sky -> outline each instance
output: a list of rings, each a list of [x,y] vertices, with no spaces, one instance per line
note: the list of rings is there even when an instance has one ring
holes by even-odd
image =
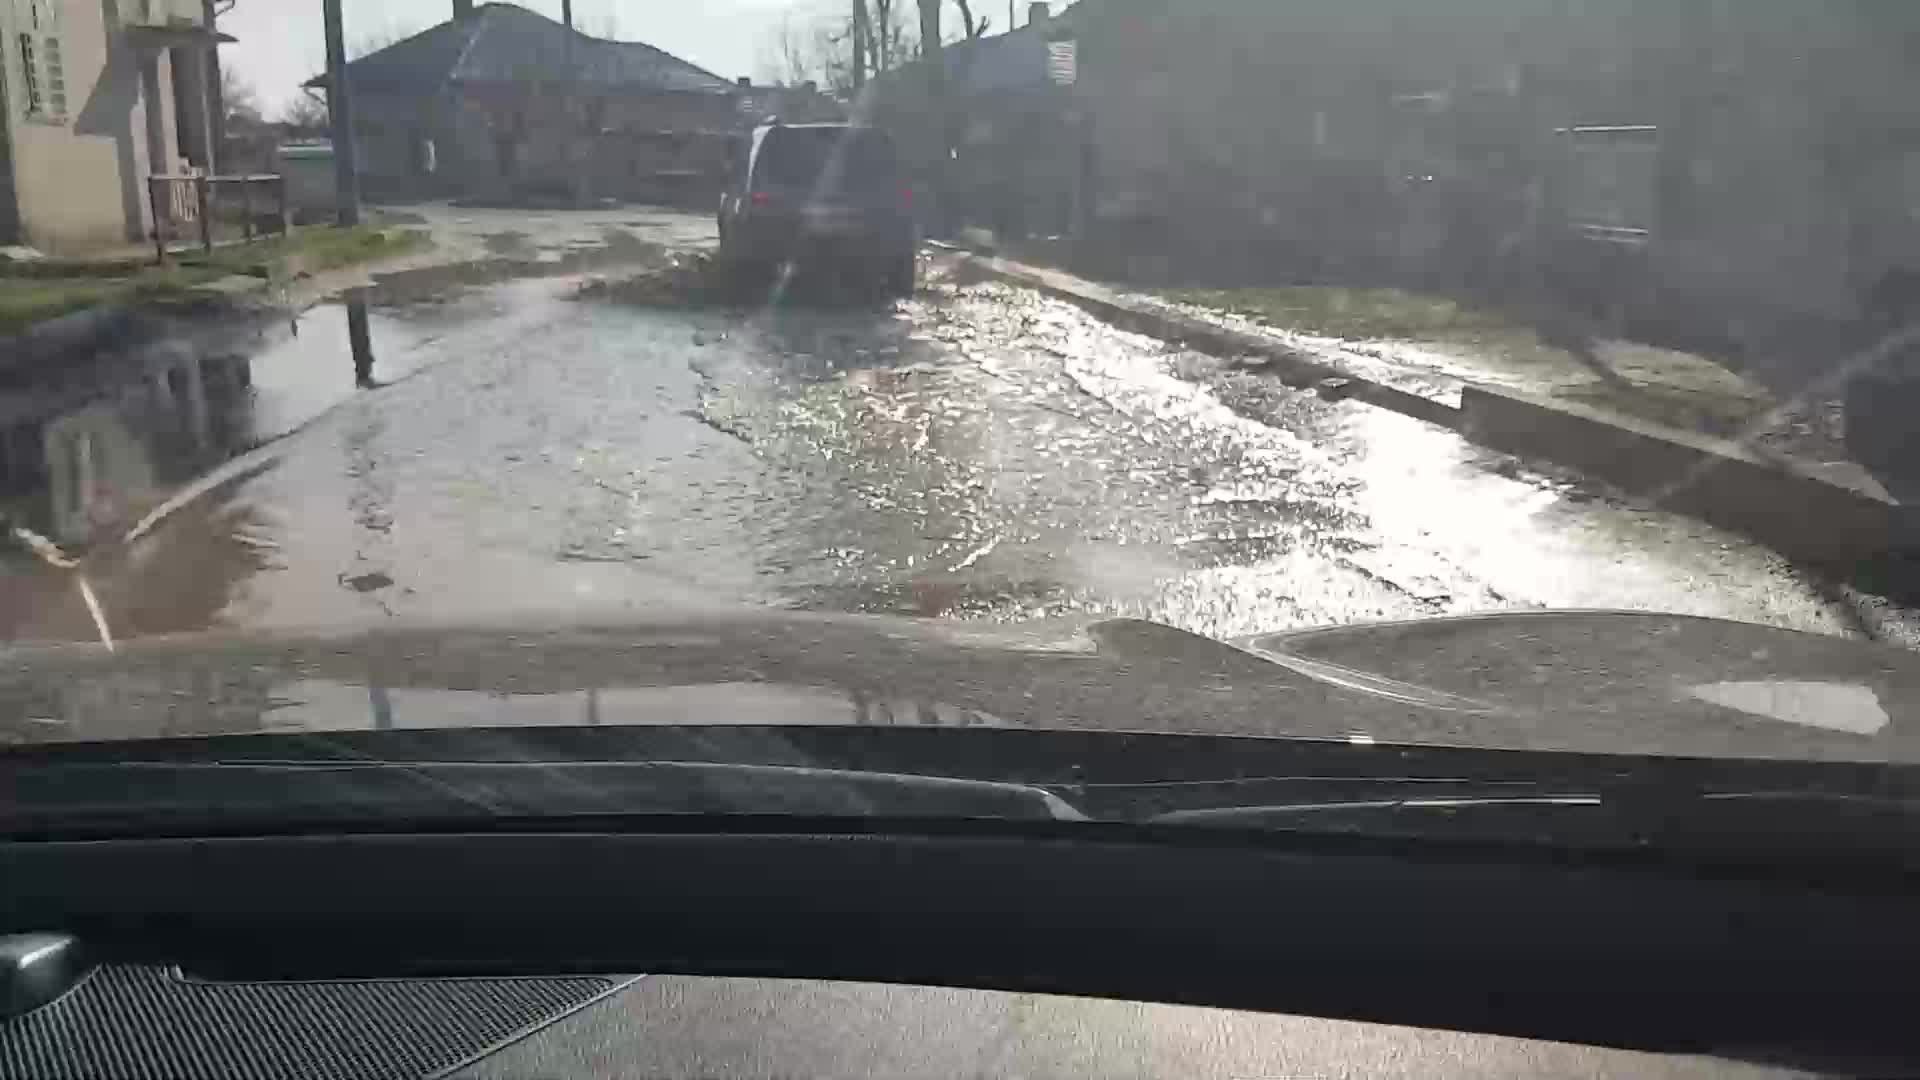
[[[620,39],[646,41],[725,78],[766,74],[767,42],[790,12],[817,17],[827,0],[574,0],[575,23],[588,32],[603,34],[611,21]],[[232,10],[220,18],[219,29],[239,40],[220,49],[223,63],[255,89],[268,116],[276,115],[299,91],[298,85],[325,67],[321,0],[237,0]],[[451,0],[342,0],[347,42],[369,38],[392,38],[429,27],[450,18]],[[523,6],[559,18],[561,0],[517,0]]]

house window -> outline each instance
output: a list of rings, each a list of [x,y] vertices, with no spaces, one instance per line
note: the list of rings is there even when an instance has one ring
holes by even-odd
[[[53,116],[64,117],[67,113],[67,97],[60,38],[50,34],[44,38],[43,60],[46,85],[46,97],[49,111]]]
[[[17,45],[25,91],[26,110],[29,115],[44,118],[65,118],[68,107],[62,43],[57,10],[48,0],[28,0],[29,29],[18,34]]]
[[[29,114],[42,114],[45,110],[45,103],[36,56],[35,37],[32,33],[24,32],[18,35],[18,44],[24,79],[26,108]]]

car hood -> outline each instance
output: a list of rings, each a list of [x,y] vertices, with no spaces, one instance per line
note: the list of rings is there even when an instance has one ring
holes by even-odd
[[[1914,760],[1920,655],[1866,643],[1709,619],[1621,612],[1531,612],[1295,631],[1224,643],[1133,619],[1018,628],[787,614],[746,615],[615,626],[497,629],[417,627],[370,632],[158,638],[107,649],[74,645],[14,648],[0,662],[0,740],[15,743],[103,741],[238,733],[594,725],[857,725],[1050,728],[1328,738],[1352,741],[1635,754],[1880,761]]]

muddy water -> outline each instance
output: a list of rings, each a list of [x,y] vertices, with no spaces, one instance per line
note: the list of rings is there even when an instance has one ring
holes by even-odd
[[[221,605],[216,584],[257,568],[259,547],[246,544],[244,514],[184,516],[167,538],[168,546],[191,552],[191,571],[179,577],[131,571],[146,555],[124,542],[172,502],[212,481],[252,476],[273,463],[255,452],[347,402],[357,389],[344,304],[333,301],[293,316],[266,310],[141,319],[130,339],[79,364],[0,373],[0,636],[89,636],[96,628],[73,575],[58,564],[79,560],[114,600],[115,621],[123,634],[203,628],[213,623]],[[511,289],[483,296],[468,293],[440,304],[377,308],[369,316],[376,383],[402,382],[436,357],[430,346],[450,328],[502,317]],[[142,582],[133,593],[112,584],[130,574]]]
[[[1452,435],[1351,403],[1329,403],[1104,325],[1077,310],[1017,289],[938,276],[905,304],[759,303],[690,307],[606,289],[583,301],[565,277],[477,285],[449,299],[374,309],[375,393],[355,394],[342,312],[316,308],[291,329],[270,328],[243,357],[247,376],[226,407],[234,435],[194,462],[214,476],[133,541],[95,545],[85,558],[105,619],[119,636],[193,629],[358,624],[401,618],[495,622],[592,618],[741,604],[999,620],[1121,612],[1222,636],[1295,626],[1555,605],[1679,610],[1839,634],[1848,627],[1816,585],[1765,551],[1687,521],[1612,502],[1574,484],[1483,459]],[[69,574],[13,575],[44,589],[11,605],[10,637],[91,637],[95,625]],[[230,456],[297,428],[263,452]]]

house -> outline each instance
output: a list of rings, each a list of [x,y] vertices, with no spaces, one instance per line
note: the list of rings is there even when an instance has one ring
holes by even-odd
[[[790,123],[827,123],[842,122],[847,119],[847,111],[842,103],[820,90],[817,83],[809,81],[794,86],[780,85],[755,86],[746,76],[737,81],[742,127],[748,129],[776,119]]]
[[[75,253],[142,240],[152,229],[146,177],[213,166],[209,100],[219,92],[213,53],[221,37],[211,27],[211,0],[0,0],[0,244],[30,244],[52,253]]]
[[[725,137],[742,123],[736,84],[647,44],[599,39],[514,4],[453,0],[450,20],[348,64],[363,188],[374,197],[557,198],[566,201],[605,196],[643,197],[666,185],[715,170],[725,161]],[[325,87],[325,75],[307,85]]]
[[[1048,94],[1039,81],[1037,42],[1006,34],[947,49],[959,198],[986,188],[1048,189],[1022,173],[1072,145],[1078,150],[1079,254],[1111,247],[1153,256],[1168,276],[1266,280],[1400,282],[1478,293],[1542,283],[1580,304],[1671,319],[1670,339],[1709,329],[1746,353],[1794,336],[1804,358],[1875,306],[1920,318],[1920,121],[1910,104],[1920,93],[1920,5],[1858,0],[1789,4],[1704,0],[1625,0],[1590,4],[1525,0],[1081,0],[1040,37],[1073,40],[1078,74],[1070,92]],[[912,69],[888,74],[877,114],[905,128],[928,112],[910,97],[924,76]],[[971,220],[992,225],[998,196],[960,210]],[[1031,122],[1036,135],[1014,139],[1008,129]]]
[[[1003,234],[1066,233],[1070,226],[1081,163],[1081,103],[1054,64],[1053,44],[1072,37],[1080,15],[1099,6],[1099,0],[1088,0],[1058,15],[1052,15],[1049,2],[1029,2],[1026,25],[1003,33],[944,45],[941,56],[951,124],[952,166],[946,171],[946,215],[950,224],[968,223],[991,226]],[[918,61],[884,73],[875,80],[863,106],[870,121],[893,132],[902,146],[915,148],[924,158],[927,127],[926,71]]]

